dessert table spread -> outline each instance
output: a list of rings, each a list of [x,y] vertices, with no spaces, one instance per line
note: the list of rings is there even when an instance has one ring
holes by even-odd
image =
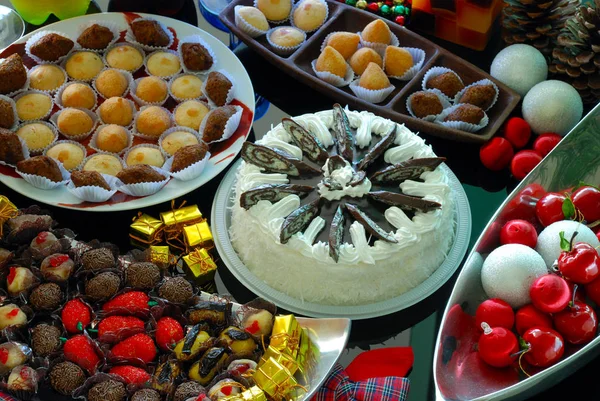
[[[415,356],[415,363],[409,376],[411,387],[408,400],[435,399],[432,367],[433,351],[441,316],[460,268],[445,285],[422,302],[397,313],[379,318],[354,321],[347,349],[340,361],[344,366],[363,350],[405,345],[406,337],[398,335],[411,328],[411,343]],[[475,242],[492,215],[517,183],[506,171],[494,172],[484,169],[479,160],[479,145],[454,142],[431,136],[424,132],[419,133],[430,144],[437,155],[446,158],[446,163],[459,179],[467,195],[471,207],[472,223],[471,246]],[[235,53],[246,69],[250,77],[255,91],[289,116],[296,116],[321,110],[329,110],[335,101],[291,78],[284,72],[267,62],[255,52],[242,44],[235,49]],[[41,204],[42,208],[49,210],[54,218],[77,233],[80,240],[89,241],[96,238],[108,239],[119,247],[123,253],[131,249],[128,232],[134,212],[130,211],[95,213],[53,207]],[[564,393],[576,390],[578,399],[599,399],[600,393],[590,382],[600,365],[600,360],[595,360],[575,374],[564,380],[553,388],[530,399],[540,400],[555,396],[556,392]],[[427,37],[442,47],[488,72],[494,57],[502,47],[499,35],[492,34],[492,39],[484,52],[478,52],[432,37]],[[218,294],[230,294],[239,303],[248,302],[256,297],[240,283],[218,259],[218,268],[215,281]],[[220,182],[231,166],[197,190],[177,199],[177,203],[185,201],[189,204],[197,204],[204,216],[210,216],[214,197]],[[30,205],[33,201],[0,184],[0,195],[5,195],[15,204],[22,207]],[[155,216],[171,207],[169,201],[153,206],[144,208],[142,212]],[[252,130],[248,140],[253,141],[261,138],[265,133]],[[206,22],[201,19],[200,25],[204,30]],[[274,125],[279,121],[268,121]]]

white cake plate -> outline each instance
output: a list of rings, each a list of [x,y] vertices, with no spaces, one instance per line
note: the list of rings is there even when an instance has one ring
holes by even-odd
[[[471,232],[471,213],[467,196],[462,186],[457,178],[444,163],[440,166],[449,177],[449,184],[452,190],[456,207],[455,239],[445,260],[431,276],[418,286],[400,296],[387,300],[370,304],[351,306],[339,306],[310,303],[290,296],[274,289],[256,276],[245,266],[234,249],[229,236],[229,229],[231,222],[231,209],[235,196],[235,184],[237,171],[241,163],[240,159],[228,172],[220,184],[213,202],[211,217],[215,245],[224,263],[236,278],[253,293],[274,303],[279,307],[294,313],[314,317],[344,317],[356,320],[379,317],[403,310],[425,299],[439,289],[453,274],[461,263],[468,249]]]

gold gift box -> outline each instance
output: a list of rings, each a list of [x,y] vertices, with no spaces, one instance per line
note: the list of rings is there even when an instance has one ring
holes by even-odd
[[[139,214],[130,226],[130,237],[132,241],[137,244],[145,244],[147,245],[159,243],[161,240],[163,222],[147,214]]]
[[[18,216],[18,209],[6,196],[0,195],[0,239],[3,234],[3,225],[7,220]]]
[[[271,335],[270,346],[271,346],[282,353],[289,355],[295,359],[297,356],[301,332],[301,328],[294,316],[295,315],[282,315],[275,317],[274,323]]]
[[[178,224],[185,224],[187,225],[202,221],[202,214],[199,209],[197,205],[191,205],[176,209],[166,212],[160,213],[161,219],[165,226],[170,226]]]
[[[223,401],[267,401],[265,393],[257,386],[253,386],[239,394],[222,398]]]
[[[261,388],[263,392],[269,395],[273,400],[278,401],[285,399],[286,395],[298,387],[297,382],[287,369],[273,358],[269,358],[266,362],[260,364],[253,376],[255,383]]]
[[[199,248],[182,257],[187,267],[199,285],[203,284],[214,279],[217,267],[212,257],[205,248]]]
[[[264,363],[271,358],[275,360],[283,366],[289,371],[291,375],[295,374],[299,367],[298,362],[294,358],[287,354],[283,354],[278,350],[271,346],[269,346],[262,357],[260,363]]]
[[[213,237],[209,226],[207,220],[196,224],[186,226],[183,228],[185,241],[187,246],[192,248],[200,246],[204,248],[210,249],[214,246],[213,241]]]
[[[169,265],[171,261],[169,246],[150,246],[150,261],[158,265]]]

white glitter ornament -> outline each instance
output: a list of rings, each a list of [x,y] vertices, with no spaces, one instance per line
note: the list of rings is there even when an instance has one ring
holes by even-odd
[[[490,71],[491,75],[524,97],[530,89],[537,84],[547,79],[548,67],[545,59],[541,52],[532,46],[523,44],[515,44],[505,48],[497,54],[492,63]]]
[[[538,84],[531,89],[524,98],[522,106],[522,113],[523,117],[530,125],[533,132],[539,134],[550,132],[565,136],[581,119],[583,114],[583,104],[580,96],[576,90],[570,85],[564,82],[556,80],[550,80]]]
[[[575,243],[584,242],[589,244],[594,247],[600,246],[600,242],[592,230],[585,225],[575,221],[567,220],[552,223],[539,234],[537,243],[536,250],[542,257],[548,267],[551,267],[558,258],[562,251],[560,247],[560,232],[563,231],[566,239],[570,240],[574,232],[579,232],[575,239]]]
[[[484,262],[482,267],[481,274],[482,285],[489,298],[500,298],[508,303],[515,309],[530,303],[530,297],[529,292],[532,282],[537,278],[547,273],[548,271],[542,257],[534,250],[524,245],[518,244],[509,244],[498,247],[490,253]]]

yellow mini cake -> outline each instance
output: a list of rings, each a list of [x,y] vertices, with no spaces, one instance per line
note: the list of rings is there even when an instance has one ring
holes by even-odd
[[[181,68],[180,60],[177,54],[173,53],[162,51],[151,54],[147,61],[147,66],[148,72],[152,75],[163,77],[171,76],[179,72]]]
[[[113,68],[121,69],[132,72],[140,68],[143,64],[143,54],[135,47],[127,45],[123,45],[121,46],[117,46],[108,51],[105,57],[108,65]]]
[[[327,6],[324,1],[314,0],[301,0],[298,5],[294,8],[293,15],[293,24],[297,27],[308,32],[313,31],[320,27],[325,22],[327,15]]]
[[[171,91],[174,96],[181,99],[192,99],[200,97],[202,94],[202,80],[194,75],[184,75],[176,78],[171,84]]]
[[[123,168],[122,164],[119,158],[113,155],[105,154],[97,154],[92,156],[87,160],[82,168],[83,171],[96,171],[102,174],[108,174],[106,175],[116,176]]]
[[[336,32],[329,36],[327,41],[327,45],[332,47],[338,51],[345,59],[349,58],[357,51],[360,40],[360,36],[356,33],[344,32]]]
[[[385,51],[384,59],[385,71],[389,76],[396,76],[398,77],[403,75],[414,65],[414,61],[412,56],[410,52],[405,49],[394,46],[388,46]]]
[[[96,142],[96,147],[101,150],[112,153],[119,153],[128,147],[128,134],[126,129],[119,125],[111,124],[102,127],[97,133],[95,138]]]
[[[167,83],[162,79],[158,77],[151,76],[140,79],[137,83],[135,94],[139,98],[144,101],[150,103],[162,102],[168,95],[168,90]]]
[[[362,39],[367,42],[379,43],[386,44],[390,44],[392,39],[392,34],[388,25],[381,19],[377,19],[368,24],[362,31]]]
[[[45,152],[46,156],[59,160],[67,170],[71,170],[77,167],[81,164],[84,159],[86,155],[84,149],[72,143],[64,142],[59,142],[54,145]]]
[[[113,97],[107,100],[98,108],[98,113],[103,123],[108,124],[115,124],[123,126],[129,126],[133,120],[133,114],[134,112],[129,101],[121,97]]]
[[[164,164],[165,160],[160,150],[153,147],[140,146],[130,150],[127,155],[126,162],[127,165],[130,166],[138,164],[147,164],[153,166],[160,167]]]
[[[375,63],[369,63],[369,64],[361,76],[358,85],[366,89],[373,90],[379,90],[387,88],[390,86],[390,82],[388,78],[380,66]]]
[[[305,36],[303,32],[297,28],[289,27],[278,27],[271,32],[269,37],[271,42],[276,45],[282,47],[295,47],[301,44],[305,40]]]
[[[176,108],[174,118],[177,125],[183,126],[198,130],[202,121],[210,110],[205,103],[195,100],[191,100],[182,103]]]
[[[267,20],[264,14],[258,9],[254,7],[248,6],[240,6],[236,11],[239,17],[241,17],[244,21],[258,30],[265,31],[269,29],[269,25]]]
[[[49,128],[46,124],[38,123],[30,123],[20,127],[15,133],[25,141],[30,150],[40,150],[45,148],[52,143],[55,138],[55,134],[53,130]]]
[[[140,112],[136,121],[136,129],[138,133],[158,138],[159,136],[171,126],[171,119],[167,111],[157,106],[150,106]]]
[[[115,69],[107,69],[99,74],[95,81],[95,86],[101,96],[107,99],[113,97],[123,96],[128,86],[128,80],[124,74]]]
[[[381,67],[383,66],[383,61],[380,55],[376,51],[372,49],[367,47],[363,47],[355,52],[350,58],[349,63],[353,70],[357,75],[361,75],[367,67],[369,63],[373,62]]]
[[[315,67],[316,70],[320,72],[328,72],[337,76],[344,78],[346,73],[347,65],[342,55],[336,50],[330,46],[326,46],[325,48],[318,58]]]
[[[50,112],[52,105],[52,101],[49,95],[38,93],[28,93],[21,97],[16,102],[16,108],[19,119],[24,121],[31,120],[40,119],[46,116]]]
[[[66,82],[66,78],[64,72],[58,66],[50,64],[43,64],[32,70],[29,75],[30,79],[30,88],[45,91],[51,91],[57,89]]]
[[[257,0],[256,3],[257,8],[261,11],[268,20],[275,21],[282,21],[288,18],[290,14],[292,7],[292,0]]]
[[[96,101],[92,88],[85,84],[79,83],[71,83],[62,91],[61,100],[63,107],[70,107],[90,109],[94,108]]]
[[[59,113],[57,121],[57,126],[60,132],[65,136],[72,137],[82,135],[91,131],[93,127],[94,123],[93,119],[84,111],[72,108],[68,108]]]
[[[97,53],[86,51],[81,52],[76,52],[70,56],[65,65],[65,69],[67,73],[72,79],[86,81],[90,80],[97,76],[104,67],[103,61]]]
[[[183,131],[177,131],[171,133],[167,135],[162,139],[161,146],[166,153],[171,156],[175,154],[179,149],[185,146],[194,145],[199,143],[198,137],[189,132]]]

